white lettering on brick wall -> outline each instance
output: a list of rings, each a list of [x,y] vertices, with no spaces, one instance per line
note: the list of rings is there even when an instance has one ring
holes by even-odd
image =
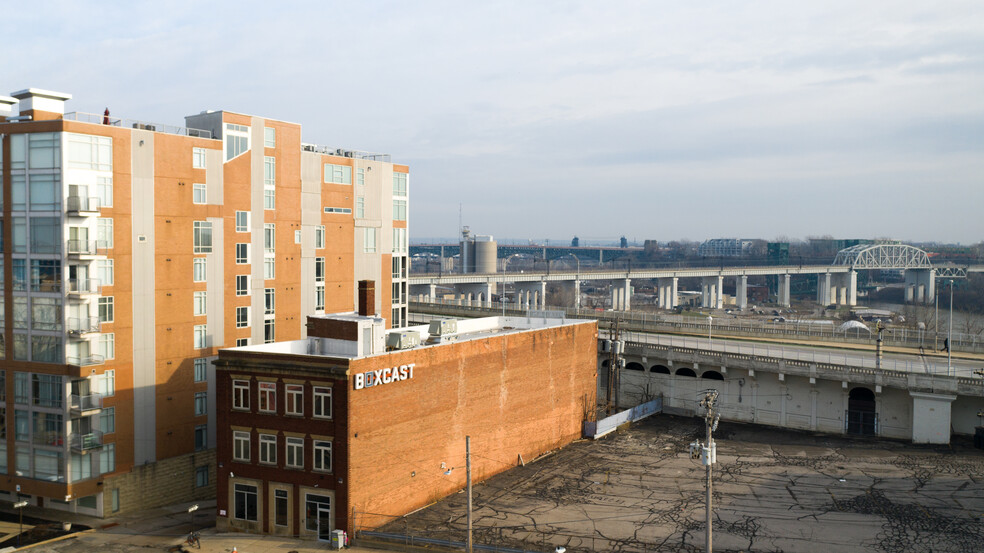
[[[414,363],[411,363],[397,367],[386,368],[355,374],[353,378],[354,382],[354,389],[358,390],[361,389],[405,380],[413,378]]]

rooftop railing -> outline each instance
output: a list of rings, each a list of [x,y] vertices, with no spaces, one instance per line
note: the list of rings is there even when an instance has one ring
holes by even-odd
[[[86,123],[99,124],[110,126],[138,129],[194,137],[207,138],[212,139],[212,131],[141,121],[137,120],[117,118],[100,114],[96,114],[81,112],[69,112],[64,115],[63,119]]]
[[[386,162],[391,162],[391,154],[369,152],[365,151],[353,150],[310,144],[302,143],[302,150],[310,152],[336,156]]]

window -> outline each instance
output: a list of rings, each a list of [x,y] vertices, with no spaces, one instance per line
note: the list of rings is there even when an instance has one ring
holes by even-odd
[[[202,148],[193,148],[193,168],[200,169],[206,169],[206,149]]]
[[[315,245],[316,249],[321,249],[325,247],[325,226],[321,225],[316,227],[315,228]]]
[[[113,248],[114,246],[113,219],[109,218],[99,218],[97,221],[97,248]]]
[[[329,214],[337,213],[340,214],[352,214],[352,208],[330,207],[324,207],[324,213]]]
[[[325,257],[315,257],[315,283],[319,282],[321,283],[325,282]]]
[[[20,441],[26,441],[29,439],[30,431],[29,415],[27,410],[15,410],[15,440]]]
[[[264,308],[265,306],[264,315],[271,315],[275,314],[275,289],[271,288],[266,288],[264,291]]]
[[[275,209],[276,203],[276,193],[274,188],[268,187],[264,187],[263,194],[263,199],[264,209],[272,210]]]
[[[99,336],[98,347],[98,353],[102,356],[104,360],[110,360],[115,358],[115,333],[104,333]]]
[[[236,223],[236,232],[249,232],[250,212],[246,211],[236,211],[235,219]]]
[[[314,418],[321,418],[328,419],[332,418],[332,389],[329,387],[313,387],[313,414]]]
[[[234,431],[233,434],[234,443],[233,458],[239,461],[250,461],[250,432]]]
[[[235,519],[251,521],[257,521],[257,486],[236,483],[234,486],[234,512],[233,514]]]
[[[264,147],[269,148],[274,148],[276,145],[276,128],[266,127],[264,129]]]
[[[275,495],[274,522],[276,526],[287,526],[288,514],[288,494],[287,490],[277,489],[273,491]]]
[[[100,429],[104,434],[113,433],[115,432],[115,407],[103,407],[100,416]]]
[[[103,208],[113,207],[113,182],[112,177],[97,177],[96,193],[99,201],[99,206]]]
[[[100,284],[104,286],[110,286],[114,285],[114,260],[111,259],[97,260],[96,275]]]
[[[393,228],[393,242],[392,253],[407,253],[407,229],[403,228]]]
[[[356,172],[356,183],[359,185],[364,185],[365,183],[365,169],[363,168],[358,168]]]
[[[236,347],[241,347],[248,346],[249,344],[249,338],[239,338],[237,339],[236,340]]]
[[[228,161],[244,153],[249,150],[249,128],[242,125],[230,124],[226,124],[223,136],[225,144],[225,160]]]
[[[266,319],[264,322],[264,343],[271,343],[275,341],[275,324],[274,319]]]
[[[194,348],[199,349],[208,347],[207,330],[207,325],[194,325]]]
[[[207,258],[193,258],[193,282],[205,282],[207,275]]]
[[[193,294],[194,312],[194,316],[205,316],[207,313],[206,301],[207,297],[205,291],[195,291]]]
[[[209,480],[209,465],[204,465],[202,466],[196,467],[196,487],[200,488],[208,486]]]
[[[115,395],[115,370],[106,370],[102,376],[99,388],[101,393],[105,396],[111,396]]]
[[[236,264],[249,264],[249,243],[237,243],[235,247],[236,257]]]
[[[49,407],[58,408],[62,407],[64,396],[64,391],[61,377],[56,375],[32,374],[34,406]]]
[[[46,211],[59,210],[61,205],[61,179],[59,175],[43,174],[30,174],[29,179],[30,211]],[[92,208],[98,208],[98,204],[95,204]],[[19,200],[16,204],[20,204]]]
[[[304,456],[303,452],[304,448],[304,439],[299,437],[286,437],[286,465],[287,467],[304,469]]]
[[[276,383],[272,382],[259,382],[258,384],[259,392],[258,409],[262,412],[276,412]]]
[[[325,289],[323,285],[318,285],[315,289],[315,311],[323,311],[325,307]]]
[[[365,197],[359,195],[356,199],[355,210],[355,218],[365,218]]]
[[[207,414],[207,392],[196,392],[194,402],[194,410],[195,416],[203,416]]]
[[[212,223],[207,221],[194,221],[193,225],[194,235],[194,253],[212,253]]]
[[[236,328],[246,328],[250,326],[250,308],[247,306],[240,306],[236,308]]]
[[[285,384],[285,391],[286,398],[285,405],[285,413],[289,415],[294,415],[303,416],[303,385],[297,384]]]
[[[233,409],[244,410],[249,410],[250,406],[249,395],[250,383],[246,380],[233,380]]]
[[[400,197],[406,197],[407,195],[408,174],[405,173],[393,172],[393,196]]]
[[[249,275],[236,275],[236,296],[245,296],[249,295]]]
[[[275,253],[276,241],[275,243],[276,235],[276,228],[274,223],[264,223],[264,253]]]
[[[85,169],[103,171],[112,171],[113,167],[112,148],[112,138],[108,137],[83,135],[67,133],[67,163],[69,168]]]
[[[120,488],[113,488],[111,491],[111,508],[112,512],[119,512],[120,508]]]
[[[319,520],[325,520],[330,517],[331,497],[312,494],[305,494],[306,498],[305,505],[305,514],[306,518],[305,529],[312,531],[319,531]]]
[[[276,173],[276,158],[269,156],[265,156],[264,161],[264,188],[263,193],[264,209],[275,209],[275,195]]]
[[[364,230],[364,253],[376,253],[376,228],[366,227]]]
[[[277,438],[275,435],[261,434],[259,436],[259,462],[265,464],[276,464],[277,460],[276,452]]]
[[[204,204],[207,202],[206,197],[206,184],[202,183],[193,183],[193,204]]]
[[[207,424],[195,425],[195,451],[199,451],[207,449]]]
[[[352,185],[352,168],[349,166],[330,164],[325,164],[324,169],[324,180],[328,183],[345,184]]]
[[[403,199],[395,199],[393,202],[393,219],[399,221],[405,221],[407,218],[407,200]]]
[[[300,230],[295,230],[294,235],[294,243],[296,244],[300,244],[302,240],[302,231]]]
[[[36,330],[61,330],[62,326],[62,307],[60,298],[55,298],[33,297],[31,300],[31,327]],[[14,307],[18,307],[19,301],[27,298],[16,298]]]
[[[107,444],[104,444],[100,452],[100,473],[105,474],[110,473],[115,471],[115,443],[111,443]]]
[[[205,382],[207,379],[207,366],[208,366],[206,358],[198,358],[194,360],[194,382]]]
[[[264,279],[274,279],[276,274],[275,265],[275,259],[271,257],[264,258],[264,263],[263,267],[264,271]]]
[[[331,472],[332,468],[332,441],[313,440],[313,445],[314,455],[313,470],[324,472]]]

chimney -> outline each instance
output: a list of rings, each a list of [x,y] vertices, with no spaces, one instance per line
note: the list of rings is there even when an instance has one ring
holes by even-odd
[[[69,94],[33,88],[21,90],[10,94],[15,98],[20,100],[19,107],[20,116],[29,116],[34,120],[44,120],[61,119],[65,112],[64,107],[65,102],[73,97]]]
[[[358,313],[362,316],[375,316],[375,282],[371,280],[362,280],[358,282]]]
[[[12,114],[13,106],[17,104],[18,100],[16,98],[5,96],[0,96],[0,118],[8,117]]]

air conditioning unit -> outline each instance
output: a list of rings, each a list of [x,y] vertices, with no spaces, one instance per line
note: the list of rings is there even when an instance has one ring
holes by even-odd
[[[388,334],[387,333],[386,344],[387,349],[403,350],[412,348],[420,345],[420,333],[413,331],[402,331],[400,332],[392,332]]]
[[[429,332],[431,335],[444,336],[457,333],[457,321],[453,319],[437,319],[431,321],[429,325]]]

